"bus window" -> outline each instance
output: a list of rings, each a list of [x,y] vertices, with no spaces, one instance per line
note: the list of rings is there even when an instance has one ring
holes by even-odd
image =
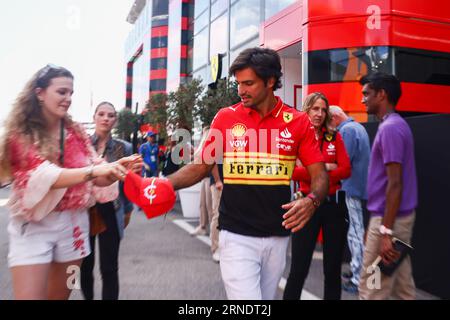
[[[357,81],[369,72],[380,71],[391,73],[392,69],[391,49],[386,46],[376,46],[374,47],[342,48],[342,49],[323,50],[308,52],[305,58],[307,65],[307,71],[305,75],[307,84],[311,84],[350,81]]]
[[[410,48],[395,48],[396,73],[400,81],[440,85],[450,85],[450,53],[430,51]]]

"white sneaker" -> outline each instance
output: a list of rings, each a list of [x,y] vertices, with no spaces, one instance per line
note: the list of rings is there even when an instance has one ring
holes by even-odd
[[[191,232],[190,233],[191,236],[204,235],[206,235],[206,229],[205,229],[200,226],[199,226]]]
[[[213,261],[219,263],[220,261],[220,255],[217,249],[213,254],[212,257]]]

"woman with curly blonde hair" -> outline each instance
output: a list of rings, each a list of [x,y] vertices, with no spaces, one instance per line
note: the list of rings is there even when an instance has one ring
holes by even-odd
[[[73,121],[67,113],[70,106],[73,92],[73,75],[67,69],[48,64],[34,75],[19,95],[7,120],[0,148],[0,177],[4,180],[12,180],[12,190],[8,205],[10,209],[8,261],[12,276],[15,299],[68,299],[72,287],[69,278],[81,263],[82,259],[90,254],[89,239],[89,224],[87,209],[95,203],[93,186],[107,186],[118,180],[123,180],[127,172],[127,167],[137,160],[133,157],[124,158],[115,162],[95,165],[97,156],[88,137],[81,125]]]

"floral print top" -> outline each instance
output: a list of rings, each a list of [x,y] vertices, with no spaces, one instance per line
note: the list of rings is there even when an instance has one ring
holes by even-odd
[[[31,145],[25,142],[25,136],[18,134],[12,134],[8,140],[8,146],[10,150],[11,173],[13,178],[12,193],[9,205],[14,207],[14,212],[27,216],[27,211],[31,210],[30,205],[26,205],[28,198],[36,198],[35,193],[39,194],[38,198],[43,198],[52,191],[51,187],[58,178],[61,171],[61,165],[49,164],[49,161],[40,155],[36,145]],[[71,126],[66,128],[64,151],[64,162],[62,168],[79,168],[89,166],[97,156],[89,138],[80,124],[75,123]],[[67,188],[62,197],[52,211],[79,210],[85,209],[95,204],[95,200],[92,195],[93,182],[89,181]],[[39,179],[31,179],[39,172],[40,172]],[[42,199],[34,199],[33,204],[39,203]],[[57,190],[61,191],[61,189],[52,189]]]

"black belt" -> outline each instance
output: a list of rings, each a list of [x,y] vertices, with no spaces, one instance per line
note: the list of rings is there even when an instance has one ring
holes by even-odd
[[[324,203],[328,203],[337,204],[336,197],[336,195],[330,195],[332,196],[328,196],[324,199]]]
[[[330,195],[325,198],[324,202],[328,203],[337,204],[345,204],[345,191],[342,190],[338,190],[334,195]]]

